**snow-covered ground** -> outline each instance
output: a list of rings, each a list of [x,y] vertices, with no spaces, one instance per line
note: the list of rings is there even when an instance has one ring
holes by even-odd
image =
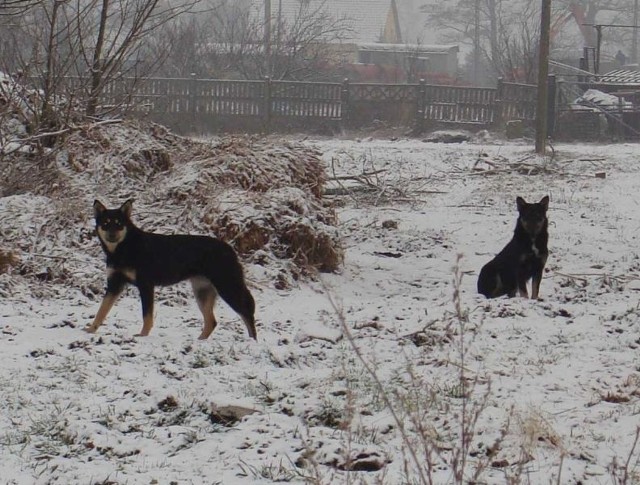
[[[242,323],[221,301],[217,307],[219,325],[208,341],[197,341],[201,318],[186,284],[180,298],[162,299],[163,289],[157,290],[156,325],[149,338],[134,338],[142,324],[137,294],[128,289],[96,336],[81,332],[100,304],[73,290],[60,289],[58,298],[13,295],[0,301],[1,396],[0,431],[0,484],[244,484],[282,481],[320,483],[457,483],[463,475],[465,483],[639,483],[637,431],[640,408],[639,204],[640,173],[638,145],[556,145],[554,157],[534,157],[530,145],[486,141],[449,145],[402,139],[396,141],[321,139],[304,141],[322,150],[331,182],[346,251],[342,274],[322,274],[315,281],[301,280],[290,290],[276,290],[258,265],[245,267],[257,302],[258,342],[250,341]],[[550,255],[541,289],[542,301],[480,298],[474,289],[479,268],[510,240],[516,219],[515,197],[536,201],[550,194]]]

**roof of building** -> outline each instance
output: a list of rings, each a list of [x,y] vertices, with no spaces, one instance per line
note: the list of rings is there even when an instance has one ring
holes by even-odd
[[[640,85],[640,71],[625,69],[615,69],[597,78],[599,83],[619,84]]]
[[[438,53],[459,52],[459,46],[451,44],[438,45],[434,44],[425,45],[421,44],[402,44],[380,43],[359,43],[358,46],[359,50],[364,51],[387,51],[413,53]]]
[[[344,40],[348,42],[377,42],[381,40],[392,4],[393,0],[271,0],[271,11],[274,19],[280,18],[289,23],[298,18],[302,10],[308,14],[315,12],[327,12],[334,20],[344,19],[349,30]],[[264,17],[264,0],[253,0],[252,5],[253,14],[259,18]]]

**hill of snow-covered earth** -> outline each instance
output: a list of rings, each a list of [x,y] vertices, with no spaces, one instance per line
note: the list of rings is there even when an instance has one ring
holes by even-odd
[[[142,324],[137,293],[127,290],[96,335],[80,331],[93,317],[101,297],[64,284],[51,291],[7,291],[0,303],[1,382],[3,407],[0,417],[0,484],[14,484],[325,483],[638,483],[637,415],[640,403],[639,252],[638,145],[556,145],[554,157],[534,157],[530,145],[483,141],[451,145],[403,139],[397,141],[320,139],[303,142],[319,149],[331,181],[327,190],[336,205],[345,258],[340,273],[300,279],[278,290],[260,265],[246,259],[246,272],[257,303],[258,343],[249,340],[241,320],[220,301],[217,307],[219,325],[208,341],[196,341],[202,321],[188,286],[157,290],[156,326],[148,338],[134,338]],[[511,238],[516,218],[515,197],[536,201],[550,194],[550,255],[539,301],[508,299],[485,300],[474,291],[478,270]],[[11,206],[28,211],[39,199],[24,194],[0,198],[0,215]],[[93,269],[102,265],[97,251],[69,255]],[[159,213],[165,230],[172,217],[185,217],[171,204],[172,213]],[[44,231],[24,217],[24,232]],[[89,235],[91,207],[85,207],[84,224]],[[11,272],[0,276],[6,289],[11,285]],[[189,208],[200,218],[200,208]]]

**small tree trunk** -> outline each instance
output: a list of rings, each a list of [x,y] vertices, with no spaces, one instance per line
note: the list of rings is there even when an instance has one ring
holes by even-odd
[[[56,70],[55,61],[55,57],[58,51],[57,47],[56,34],[58,11],[61,3],[57,1],[53,2],[49,34],[47,42],[46,61],[46,70],[44,74],[43,85],[43,99],[41,115],[41,124],[52,128],[54,123],[53,116],[53,110],[51,104],[54,83],[53,78]]]
[[[98,100],[102,89],[103,75],[103,69],[102,54],[104,46],[105,33],[109,10],[109,0],[102,0],[102,5],[99,28],[93,55],[93,59],[90,78],[91,80],[89,97],[87,102],[86,113],[89,116],[94,116],[97,110]]]

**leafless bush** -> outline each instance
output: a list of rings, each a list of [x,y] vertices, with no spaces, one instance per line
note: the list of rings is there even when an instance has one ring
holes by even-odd
[[[366,152],[355,158],[349,154],[345,155],[353,165],[360,167],[360,172],[340,176],[336,166],[338,161],[333,157],[331,164],[332,177],[327,180],[335,186],[326,189],[325,194],[331,196],[347,196],[358,205],[379,205],[393,202],[397,203],[416,204],[422,202],[425,195],[443,193],[434,186],[439,180],[437,176],[412,173],[407,173],[402,160],[395,160],[392,166],[379,167],[371,153]]]

